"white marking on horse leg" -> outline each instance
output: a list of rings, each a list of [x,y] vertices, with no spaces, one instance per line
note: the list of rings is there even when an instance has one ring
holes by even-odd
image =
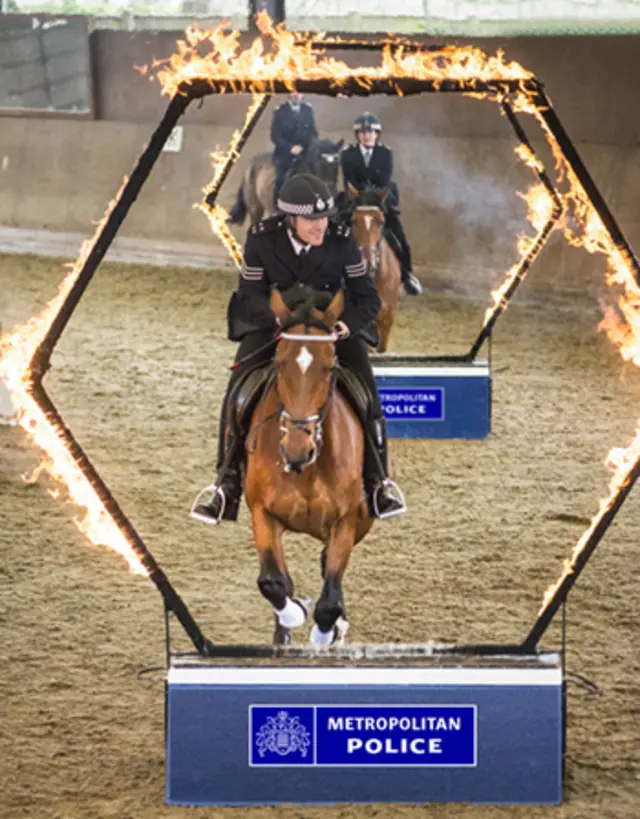
[[[316,623],[313,627],[310,636],[311,643],[315,645],[329,645],[331,644],[342,645],[349,626],[348,620],[339,616],[334,625],[330,628],[328,632],[322,632]]]
[[[335,635],[335,626],[331,627],[328,632],[322,632],[319,628],[317,624],[314,624],[310,636],[310,642],[314,645],[328,645],[332,643]]]
[[[298,355],[296,358],[296,361],[303,375],[307,372],[313,361],[313,355],[309,351],[306,346],[302,346]]]
[[[301,600],[297,598],[292,599],[287,596],[285,606],[282,610],[276,612],[280,625],[286,628],[295,628],[300,626],[306,621],[311,605],[312,600]]]

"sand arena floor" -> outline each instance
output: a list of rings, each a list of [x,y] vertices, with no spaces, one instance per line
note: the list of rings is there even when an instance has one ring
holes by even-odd
[[[21,477],[36,468],[40,457],[19,428],[0,427],[1,677],[0,817],[148,819],[202,816],[355,817],[633,817],[638,811],[638,538],[640,510],[636,487],[570,597],[568,666],[594,680],[602,690],[598,696],[570,687],[566,802],[558,809],[447,805],[213,810],[169,808],[163,804],[163,684],[139,681],[137,670],[163,662],[162,607],[152,583],[131,575],[120,556],[90,544],[72,522],[77,510],[48,492],[55,487],[43,476],[28,484]],[[602,462],[611,447],[629,442],[640,411],[640,376],[595,329],[601,315],[595,302],[568,303],[527,298],[528,281],[494,334],[494,433],[484,442],[434,441],[392,443],[393,462],[411,508],[405,519],[379,524],[355,552],[344,584],[353,641],[518,641],[536,616],[542,596],[605,493],[609,475]],[[229,273],[105,264],[85,295],[55,353],[46,384],[61,413],[206,632],[219,641],[264,641],[270,639],[271,613],[255,587],[258,570],[245,508],[239,524],[212,529],[191,521],[186,513],[195,493],[212,474],[218,408],[233,348],[225,338],[225,309],[236,278]],[[428,288],[422,299],[405,299],[391,343],[396,351],[462,352],[477,332],[485,306]],[[0,256],[1,319],[6,330],[34,314],[54,293],[64,272],[60,262],[34,257]],[[294,536],[289,541],[289,563],[301,593],[319,594],[318,545]],[[559,630],[554,625],[543,642],[550,648],[558,646]]]

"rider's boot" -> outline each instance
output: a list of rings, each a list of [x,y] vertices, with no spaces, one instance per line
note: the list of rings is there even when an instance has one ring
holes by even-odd
[[[385,237],[391,246],[400,264],[401,272],[401,282],[405,293],[409,295],[417,295],[423,292],[422,285],[412,271],[412,267],[411,252],[402,229],[397,220],[388,224],[385,233]]]
[[[222,419],[219,440],[217,468],[218,472],[215,484],[201,491],[196,499],[191,512],[192,517],[203,522],[217,525],[222,520],[236,521],[238,516],[240,501],[242,492],[243,442],[227,429]],[[202,496],[211,493],[210,499],[205,503],[199,503]]]
[[[419,295],[423,289],[420,282],[412,271],[412,262],[410,249],[401,226],[396,235],[397,235],[400,252],[399,258],[401,269],[401,279],[405,293],[409,295]]]
[[[384,416],[370,419],[365,452],[364,475],[364,483],[370,517],[383,519],[403,514],[407,508],[403,494],[399,487],[388,475],[388,458],[386,424]]]
[[[401,267],[401,277],[403,288],[406,294],[411,295],[418,295],[424,291],[420,282],[412,272],[410,268],[408,268],[403,264]]]
[[[411,251],[402,225],[396,214],[395,218],[391,218],[389,226],[389,231],[392,236],[401,269],[401,279],[404,291],[408,295],[419,295],[423,290],[422,285],[412,271],[412,264]]]

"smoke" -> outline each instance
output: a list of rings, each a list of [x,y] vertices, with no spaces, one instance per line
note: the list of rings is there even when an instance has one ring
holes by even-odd
[[[530,170],[524,167],[513,151],[515,144],[507,140],[492,139],[428,137],[410,141],[402,151],[395,150],[396,178],[406,180],[401,186],[401,205],[408,232],[414,235],[417,216],[421,225],[417,260],[444,276],[453,276],[452,285],[456,291],[475,297],[495,286],[518,257],[516,242],[519,234],[534,232],[527,219],[527,206],[517,194],[537,181]]]

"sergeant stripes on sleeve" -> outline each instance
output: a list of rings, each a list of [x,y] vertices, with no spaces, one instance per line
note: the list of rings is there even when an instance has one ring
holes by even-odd
[[[358,277],[366,274],[366,266],[364,260],[362,260],[355,264],[349,264],[345,265],[346,275],[350,278]]]
[[[241,271],[241,277],[248,281],[258,281],[263,278],[264,268],[260,267],[250,266],[246,264],[243,259],[243,265]]]

